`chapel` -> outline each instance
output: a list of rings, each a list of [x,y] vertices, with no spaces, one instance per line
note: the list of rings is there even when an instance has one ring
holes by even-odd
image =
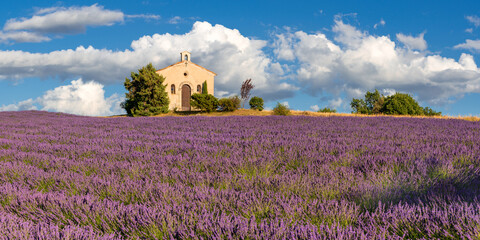
[[[156,73],[163,76],[165,79],[164,84],[166,84],[166,90],[170,99],[169,110],[186,111],[191,111],[190,98],[193,93],[201,93],[203,84],[206,80],[207,84],[207,90],[209,94],[214,94],[214,78],[217,74],[201,66],[191,62],[191,53],[187,51],[180,52],[180,61],[174,64],[159,70]]]

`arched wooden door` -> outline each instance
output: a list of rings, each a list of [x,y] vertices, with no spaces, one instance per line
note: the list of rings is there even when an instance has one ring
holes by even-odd
[[[191,89],[189,85],[186,84],[182,86],[181,94],[182,102],[182,110],[185,111],[189,111],[191,110],[190,103],[191,93]]]

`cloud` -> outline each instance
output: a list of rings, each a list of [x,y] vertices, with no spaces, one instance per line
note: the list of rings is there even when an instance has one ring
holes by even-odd
[[[378,24],[377,22],[374,26],[374,30],[375,29],[379,26],[385,26],[386,23],[382,18]]]
[[[383,95],[389,97],[387,96],[391,96],[395,94],[396,92],[396,90],[394,89],[382,89],[381,92]]]
[[[266,100],[272,100],[293,96],[293,91],[299,89],[288,82],[281,80],[282,66],[275,62],[264,53],[262,49],[266,46],[267,41],[251,39],[242,35],[238,30],[227,28],[221,25],[212,26],[209,22],[195,22],[190,32],[181,35],[157,34],[146,36],[132,42],[131,49],[120,51],[115,51],[90,47],[79,47],[75,49],[60,50],[47,53],[33,53],[21,51],[0,51],[0,79],[20,79],[32,77],[70,79],[74,78],[91,79],[103,84],[121,84],[130,73],[151,62],[158,68],[167,66],[178,61],[179,53],[185,50],[192,52],[192,61],[213,71],[218,74],[215,80],[215,91],[228,95],[238,93],[242,82],[246,79],[251,78],[255,86],[253,90],[254,94],[261,95]]]
[[[328,106],[331,108],[336,109],[342,106],[343,102],[345,102],[341,99],[343,98],[334,98],[336,99],[332,99],[328,101]]]
[[[468,28],[464,30],[466,31],[465,32],[469,33],[473,33],[473,28]]]
[[[346,95],[347,98],[360,97],[367,91],[371,91],[375,89],[394,89],[401,92],[413,93],[420,101],[426,101],[432,104],[441,104],[450,103],[452,99],[462,97],[464,93],[480,92],[480,72],[471,54],[462,54],[458,60],[437,55],[430,55],[418,52],[413,49],[426,49],[422,33],[418,37],[402,38],[415,41],[410,42],[406,41],[405,47],[398,46],[387,36],[374,36],[359,30],[337,18],[332,29],[334,33],[333,41],[321,33],[314,33],[310,34],[300,31],[293,33],[288,31],[277,35],[277,52],[289,50],[293,56],[288,58],[289,69],[293,69],[294,74],[292,78],[297,79],[302,91],[313,96],[325,96],[338,102],[338,97]]]
[[[52,40],[48,37],[35,33],[24,31],[15,31],[13,32],[0,32],[0,42],[8,42],[13,41],[18,43],[29,42],[43,42]]]
[[[130,18],[137,18],[149,20],[157,20],[161,19],[161,16],[160,15],[148,14],[137,14],[135,15],[125,15],[125,17]]]
[[[86,32],[86,26],[109,26],[124,20],[124,14],[120,11],[107,10],[96,4],[91,6],[60,8],[39,9],[33,17],[29,18],[12,19],[8,20],[4,27],[4,31],[15,31],[26,30],[41,33],[69,34]]]
[[[37,110],[37,107],[33,104],[36,102],[32,99],[27,99],[29,100],[22,101],[17,104],[3,105],[0,107],[0,111],[16,111],[33,110]]]
[[[478,16],[474,15],[470,16],[466,16],[465,18],[471,23],[474,24],[475,27],[479,27],[480,25],[480,18]]]
[[[456,49],[464,49],[480,51],[480,40],[473,40],[467,39],[465,43],[459,44],[453,47]]]
[[[321,108],[317,105],[312,105],[314,106],[310,106],[310,109],[315,112],[319,111],[320,109]]]
[[[422,33],[420,34],[416,37],[411,36],[402,34],[403,33],[400,33],[396,34],[397,39],[401,42],[407,47],[411,49],[414,49],[423,51],[427,49],[427,44],[425,40],[424,39],[424,34],[426,33]]]
[[[120,104],[124,99],[115,94],[107,98],[104,97],[105,92],[103,88],[103,85],[93,81],[86,82],[84,83],[82,79],[72,81],[69,85],[60,86],[54,89],[46,91],[42,96],[34,100],[30,99],[21,102],[17,104],[12,104],[0,107],[0,111],[11,111],[34,110],[39,109],[47,111],[60,112],[89,116],[107,116],[117,114],[124,114],[125,112],[120,106]]]
[[[48,90],[45,94],[36,100],[41,105],[43,110],[69,113],[81,115],[96,116],[104,116],[113,114],[112,107],[116,109],[114,105],[119,105],[122,99],[115,94],[105,100],[104,95],[103,85],[92,81],[84,83],[81,78],[77,80],[71,81],[70,85],[61,86],[52,90]]]
[[[288,108],[290,108],[288,101],[284,101],[282,102],[280,103]]]
[[[181,17],[177,16],[173,17],[168,21],[170,24],[178,24],[182,19]]]

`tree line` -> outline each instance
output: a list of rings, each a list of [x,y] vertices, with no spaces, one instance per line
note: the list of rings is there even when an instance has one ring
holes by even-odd
[[[363,99],[359,99],[353,98],[350,104],[353,113],[368,114],[375,114],[398,115],[414,115],[437,116],[441,115],[441,112],[434,111],[434,110],[428,107],[422,108],[415,99],[408,94],[402,93],[396,93],[390,96],[385,96],[376,89],[372,92],[367,91]]]

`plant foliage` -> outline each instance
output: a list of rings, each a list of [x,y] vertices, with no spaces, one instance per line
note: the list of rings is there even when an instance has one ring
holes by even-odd
[[[326,107],[324,108],[319,110],[316,112],[331,113],[335,113],[338,111],[335,109]]]
[[[262,111],[264,108],[264,100],[261,98],[257,96],[255,96],[250,99],[249,104],[251,109]]]
[[[126,110],[128,116],[150,116],[168,112],[169,100],[167,93],[165,90],[166,86],[162,84],[166,78],[156,73],[156,70],[150,62],[148,65],[138,70],[139,73],[131,72],[131,79],[127,78],[125,80],[124,85],[128,93],[126,93],[126,99],[120,106]]]
[[[386,97],[384,95],[380,94],[378,90],[373,91],[375,92],[367,92],[365,95],[365,99],[352,99],[350,105],[353,109],[352,113],[369,114],[376,114],[399,115],[417,115],[436,116],[440,116],[442,112],[437,112],[428,107],[422,108],[415,99],[413,99],[410,95],[403,93],[395,93],[394,95]]]
[[[245,104],[245,103],[248,99],[250,97],[250,93],[251,91],[254,87],[255,86],[251,83],[252,79],[248,79],[244,81],[241,86],[241,98],[243,101],[243,109]]]
[[[273,114],[276,115],[281,115],[285,116],[290,114],[290,109],[284,104],[280,104],[282,103],[277,102],[277,104],[273,110]]]
[[[395,93],[395,94],[386,98],[384,104],[381,109],[381,112],[388,115],[424,115],[423,109],[419,105],[410,95],[401,93]]]
[[[239,107],[240,109],[240,103],[241,101],[239,97],[238,96],[234,96],[232,97],[219,99],[219,110],[222,111],[229,111],[231,112],[237,110]]]
[[[191,97],[191,106],[205,112],[210,112],[215,111],[218,107],[219,103],[217,98],[210,94],[205,94],[194,93]]]
[[[205,80],[202,84],[202,94],[208,94],[207,82]]]
[[[454,119],[359,117],[260,116],[133,118],[89,118],[68,114],[39,111],[20,111],[16,112],[0,112],[0,209],[0,239],[144,239],[434,239],[480,239],[480,123]]]

